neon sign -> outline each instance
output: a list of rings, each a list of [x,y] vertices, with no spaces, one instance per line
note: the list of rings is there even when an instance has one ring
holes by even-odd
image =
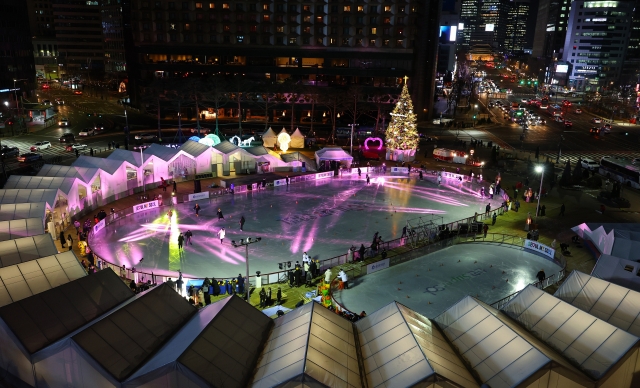
[[[368,144],[370,141],[377,142],[375,141],[379,142],[379,147],[378,145],[377,150],[382,150],[383,146],[383,141],[381,138],[377,137],[373,138],[374,137],[370,137],[366,139],[364,143],[364,146],[366,150],[369,150],[370,148]]]

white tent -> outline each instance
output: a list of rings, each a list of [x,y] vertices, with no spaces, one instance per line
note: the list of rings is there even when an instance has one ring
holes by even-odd
[[[274,320],[275,326],[271,332],[257,365],[256,371],[249,386],[259,388],[264,387],[289,386],[303,387],[362,387],[355,344],[354,328],[352,323],[315,302],[311,302],[282,316]]]
[[[44,234],[45,230],[43,220],[40,216],[36,218],[15,219],[8,221],[0,221],[0,241],[5,241],[23,237],[39,235]]]
[[[37,176],[56,177],[73,177],[81,179],[85,184],[93,184],[93,181],[98,177],[99,169],[92,167],[86,168],[88,167],[66,166],[45,164],[38,172]]]
[[[84,206],[84,201],[80,200],[82,195],[83,199],[90,187],[77,177],[58,177],[36,176],[24,176],[12,175],[8,180],[4,187],[6,189],[57,189],[59,194],[66,198],[69,211],[73,214],[78,211],[82,210]]]
[[[10,304],[0,308],[0,368],[8,374],[2,376],[9,379],[17,386],[25,385],[36,386],[32,362],[36,362],[38,352],[52,345],[57,341],[73,332],[133,296],[134,294],[124,282],[111,270],[107,269],[90,276],[85,276],[73,281]]]
[[[584,223],[572,228],[572,230],[584,240],[592,242],[599,251],[600,253],[607,254],[611,254],[614,242],[614,233],[612,229],[607,233],[602,225],[592,230],[589,225]]]
[[[291,141],[289,145],[289,148],[304,148],[305,146],[305,138],[304,136],[299,129],[300,128],[296,128],[296,129],[290,137],[291,137]]]
[[[479,386],[460,358],[437,327],[428,318],[416,313],[397,302],[393,302],[360,320],[356,324],[365,372],[369,387],[407,387],[414,386],[429,387],[457,386],[464,387],[475,387]]]
[[[33,236],[4,241],[0,241],[0,268],[14,265],[26,262],[40,258],[54,255],[58,253],[57,248],[50,234],[42,234]]]
[[[41,218],[44,222],[47,212],[47,207],[45,202],[40,202],[38,203],[29,203],[7,204],[0,204],[0,221],[7,221],[16,219],[37,218]]]
[[[336,161],[345,162],[348,168],[351,165],[353,157],[341,148],[337,147],[327,147],[315,152],[315,157],[317,166],[320,166],[320,161]]]
[[[196,142],[189,140],[181,146],[179,150],[184,152],[190,155],[195,159],[196,163],[196,173],[206,173],[211,172],[212,164],[215,159],[215,154],[221,154],[218,150],[214,148],[201,143]]]
[[[634,260],[629,260],[605,254],[602,254],[598,259],[591,273],[592,276],[608,281],[613,282],[624,287],[640,292],[640,276],[636,275],[640,272],[640,263]]]
[[[575,307],[529,284],[505,306],[503,311],[538,338],[558,352],[593,379],[613,387],[629,386],[634,374],[640,371],[640,363],[637,359],[638,353],[639,338]]]
[[[554,296],[594,316],[634,335],[640,337],[640,293],[607,281],[574,270],[565,280],[555,293]]]
[[[480,380],[492,388],[553,386],[558,387],[583,387],[592,385],[591,379],[573,366],[501,312],[471,297],[467,296],[437,317],[435,321],[461,355],[475,371]]]
[[[6,305],[69,282],[84,276],[86,276],[86,272],[72,250],[57,254],[29,261],[16,264],[12,266],[0,268],[0,306]]]
[[[143,386],[147,388],[159,387],[216,387],[241,388],[246,387],[267,335],[273,324],[272,320],[239,297],[234,295],[217,302],[202,309],[150,359],[127,380],[123,387],[138,387]]]
[[[58,189],[2,189],[0,192],[0,204],[32,203],[45,202],[50,209],[53,208],[56,202],[58,194]]]
[[[269,127],[268,130],[263,133],[261,137],[262,137],[264,147],[274,147],[277,141],[277,136],[275,132],[273,131],[271,127]]]

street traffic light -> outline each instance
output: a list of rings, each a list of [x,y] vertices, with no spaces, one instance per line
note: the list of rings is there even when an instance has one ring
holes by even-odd
[[[473,117],[474,121],[476,118],[475,114]]]

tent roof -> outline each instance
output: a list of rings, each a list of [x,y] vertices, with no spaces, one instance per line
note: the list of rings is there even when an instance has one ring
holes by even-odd
[[[479,385],[438,328],[428,318],[416,313],[395,301],[360,320],[356,323],[366,376],[370,387],[386,386],[390,387],[411,386],[429,379],[447,380],[459,386],[472,387]]]
[[[0,268],[14,265],[20,263],[26,262],[40,258],[57,254],[57,248],[50,234],[44,234],[4,241],[0,241]]]
[[[277,135],[274,130],[270,127],[260,136],[264,139],[265,137],[270,138],[276,138],[277,136]]]
[[[122,381],[132,374],[138,368],[154,353],[182,326],[196,313],[196,309],[165,283],[151,290],[142,296],[101,319],[73,336],[72,339],[106,371],[117,380]]]
[[[614,243],[611,251],[611,255],[626,259],[635,259],[640,249],[640,232],[637,232],[625,230],[614,230]]]
[[[190,140],[188,140],[178,149],[194,157],[196,157],[212,149],[212,147],[206,145],[201,143]]]
[[[290,137],[293,138],[295,137],[304,138],[304,136],[299,129],[300,128],[296,128],[296,130],[292,133]]]
[[[213,148],[219,151],[224,154],[229,154],[233,152],[239,148],[239,147],[232,143],[227,140],[225,140],[220,143],[214,146]]]
[[[178,149],[167,147],[154,143],[151,146],[143,151],[143,154],[155,156],[167,162],[173,158],[173,157],[179,153]]]
[[[0,308],[0,316],[28,352],[32,354],[60,339],[106,312],[134,295],[127,285],[111,270],[107,269],[98,272],[90,276],[86,276]]]
[[[636,336],[640,336],[640,293],[607,281],[574,270],[565,280],[555,293],[554,296],[586,312]]]
[[[45,164],[38,172],[37,176],[60,177],[73,177],[81,179],[84,183],[89,184],[96,176],[99,172],[99,169],[94,167],[88,167],[66,166]]]
[[[294,161],[298,161],[305,162],[306,167],[307,171],[316,171],[316,165],[315,160],[311,159],[302,153],[296,151],[288,153],[282,154],[280,156],[283,161],[287,163]]]
[[[131,151],[122,149],[116,149],[106,158],[109,160],[119,161],[120,162],[125,161],[132,165],[137,167],[141,167],[142,163],[142,159],[140,153],[140,152]],[[148,157],[145,159],[148,160]]]
[[[0,221],[7,221],[16,219],[37,218],[44,219],[46,212],[46,202],[40,202],[38,203],[30,203],[8,204],[0,204]]]
[[[482,382],[494,388],[515,386],[530,378],[550,363],[554,362],[565,368],[569,372],[579,381],[591,381],[588,377],[575,368],[551,349],[499,311],[471,297],[467,296],[434,319],[448,338],[479,376]]]
[[[8,179],[4,187],[6,189],[60,189],[63,193],[68,194],[75,183],[76,178],[70,177],[56,177],[34,176],[27,176],[12,175]]]
[[[298,382],[316,382],[314,386],[343,387],[362,387],[355,344],[354,325],[349,321],[332,312],[315,302],[311,302],[274,320],[275,325],[270,334],[258,363],[251,387],[271,387],[283,384],[294,379]]]
[[[288,132],[284,126],[282,129],[278,134],[278,135],[282,133],[287,133],[288,135]]]
[[[586,223],[586,226],[592,231],[602,226],[604,230],[607,234],[613,230],[616,231],[629,231],[640,232],[640,223]]]
[[[239,297],[234,295],[217,302],[202,309],[143,366],[129,379],[130,381],[171,363],[178,361],[212,386],[223,387],[245,387],[270,329],[273,324],[272,320]]]
[[[255,146],[253,147],[249,147],[245,148],[245,151],[255,156],[260,156],[269,154],[268,150],[263,146]]]
[[[11,266],[0,268],[0,307],[56,287],[87,275],[86,272],[72,251],[65,251],[65,252],[20,263]]]
[[[602,254],[598,259],[591,273],[592,276],[608,281],[614,282],[619,285],[636,291],[640,291],[640,277],[636,275],[640,270],[640,263],[634,260],[625,259],[606,254]]]
[[[37,218],[16,219],[7,221],[0,221],[0,241],[5,241],[19,238],[44,234],[44,224],[42,216]]]
[[[121,168],[124,162],[123,160],[118,160],[101,158],[88,156],[84,155],[80,155],[73,163],[72,165],[78,167],[93,168],[97,168],[111,175],[113,175],[117,170]]]
[[[2,189],[0,192],[0,204],[30,203],[45,202],[51,207],[54,207],[55,201],[56,203],[58,189]]]
[[[604,376],[609,369],[617,364],[631,348],[637,346],[638,338],[543,291],[530,284],[517,294],[502,310],[543,341],[560,353],[593,379],[599,379]]]
[[[351,160],[354,158],[341,148],[337,147],[327,147],[322,149],[315,152],[316,159],[321,160]]]

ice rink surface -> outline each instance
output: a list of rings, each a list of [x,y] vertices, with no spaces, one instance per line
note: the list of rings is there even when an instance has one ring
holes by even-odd
[[[562,268],[539,255],[514,246],[485,243],[472,243],[456,245],[405,263],[358,278],[350,283],[350,289],[337,292],[335,296],[337,301],[349,310],[359,313],[363,311],[371,313],[395,300],[432,319],[467,295],[472,295],[489,304],[497,301],[515,292],[536,281],[536,275],[542,268],[547,276],[557,273]]]
[[[350,246],[370,245],[374,233],[378,232],[385,242],[399,237],[408,220],[433,214],[441,216],[444,223],[450,222],[473,216],[474,212],[483,212],[490,201],[493,208],[500,205],[500,199],[484,200],[478,197],[479,185],[444,181],[442,186],[438,187],[433,176],[425,177],[425,181],[391,176],[373,177],[371,184],[367,185],[363,174],[360,180],[357,176],[304,182],[274,188],[198,201],[201,207],[200,216],[196,217],[193,207],[195,202],[176,205],[170,219],[167,210],[150,210],[118,220],[96,234],[91,241],[91,246],[98,256],[111,262],[158,274],[170,274],[180,269],[188,277],[232,277],[245,272],[245,247],[233,248],[230,241],[250,237],[261,237],[262,241],[249,247],[250,272],[260,271],[264,274],[278,271],[278,262],[301,261],[304,251],[314,258],[322,260],[346,253]],[[193,233],[193,242],[182,251],[178,250],[178,235],[188,230]],[[218,237],[218,231],[225,227],[226,236],[222,244]],[[239,221],[242,215],[246,220],[244,231],[240,231]],[[219,221],[216,214],[219,207],[225,218]]]

